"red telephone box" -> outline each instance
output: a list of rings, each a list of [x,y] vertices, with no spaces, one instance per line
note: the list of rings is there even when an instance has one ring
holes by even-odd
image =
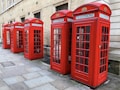
[[[4,24],[3,26],[2,35],[3,47],[5,49],[9,49],[10,47],[10,28],[11,30],[10,24]]]
[[[102,3],[97,2],[93,2],[91,3],[86,4],[82,6],[81,6],[74,11],[73,31],[72,36],[72,66],[71,74],[72,78],[85,84],[89,86],[94,88],[98,86],[107,80],[108,68],[108,60],[109,44],[110,26],[110,18],[111,12],[110,8],[106,5]]]
[[[24,56],[29,59],[33,60],[34,59],[42,58],[43,56],[43,22],[40,20],[36,18],[29,18],[31,19],[27,19],[25,20],[24,35]]]
[[[53,14],[51,17],[52,22],[51,27],[51,61],[50,59],[51,69],[52,69],[62,74],[65,74],[70,73],[71,53],[71,40],[72,24],[73,16],[72,11],[66,10],[62,10],[60,11],[59,11]]]
[[[15,53],[19,52],[23,52],[24,51],[23,42],[23,34],[24,28],[24,24],[20,22],[14,22],[11,26],[11,51]]]

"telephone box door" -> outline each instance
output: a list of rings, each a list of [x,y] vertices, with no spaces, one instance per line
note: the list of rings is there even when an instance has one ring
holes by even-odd
[[[23,29],[21,30],[17,30],[16,33],[17,37],[16,35],[17,39],[16,37],[17,41],[17,48],[19,49],[18,52],[20,52],[24,51],[23,46]]]
[[[100,60],[99,65],[99,75],[98,79],[99,83],[101,83],[105,80],[107,79],[108,67],[108,58],[109,46],[109,42],[110,28],[110,23],[103,21],[101,21],[100,24],[100,41],[99,39],[100,43],[99,50],[99,55],[100,59],[99,62]]]
[[[6,49],[8,48],[9,50],[10,46],[10,27],[6,26],[3,26],[3,48],[7,48]],[[7,24],[6,23],[6,25],[7,25]]]
[[[73,47],[72,45],[72,53],[73,51],[72,56],[72,73],[71,73],[73,77],[77,80],[79,80],[85,83],[89,83],[90,85],[91,81],[90,79],[91,77],[91,72],[92,74],[91,70],[92,68],[90,64],[92,64],[93,60],[92,61],[93,57],[93,53],[94,53],[92,49],[93,49],[93,46],[92,45],[94,41],[93,38],[94,38],[93,36],[95,23],[94,21],[90,22],[89,21],[87,22],[81,22],[81,23],[79,22],[78,24],[74,24],[73,27],[75,27],[75,30],[73,30],[73,34],[72,36],[73,40],[71,40],[77,43],[72,43]]]

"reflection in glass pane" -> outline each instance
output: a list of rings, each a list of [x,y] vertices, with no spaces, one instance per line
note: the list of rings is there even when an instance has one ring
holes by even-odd
[[[84,56],[84,51],[82,50],[79,51],[80,55],[80,56]]]
[[[81,35],[83,33],[85,33],[85,27],[81,27],[80,30]]]
[[[88,68],[89,67],[85,66],[84,72],[88,73]]]
[[[80,35],[80,40],[83,41],[84,41],[84,35]]]
[[[83,64],[84,60],[83,58],[80,58],[80,63]]]
[[[84,42],[80,42],[80,48],[84,48]]]
[[[86,41],[89,41],[90,35],[88,34],[86,34]]]
[[[86,49],[89,49],[89,43],[86,42]]]
[[[85,54],[86,57],[89,57],[89,51],[86,51]]]
[[[86,26],[86,33],[90,33],[90,26]]]
[[[86,57],[85,62],[85,64],[88,65],[88,59]]]
[[[79,57],[76,57],[76,62],[79,62]]]
[[[78,40],[80,40],[80,35],[77,35],[76,38]]]
[[[54,31],[54,53],[55,57],[56,57],[54,61],[57,63],[60,63],[61,53],[61,36],[60,32],[61,34],[61,29],[59,28],[55,28]]]

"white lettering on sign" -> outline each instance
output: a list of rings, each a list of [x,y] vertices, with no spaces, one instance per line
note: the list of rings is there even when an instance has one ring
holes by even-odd
[[[93,13],[88,14],[80,15],[76,16],[76,19],[81,19],[93,17],[96,15]]]
[[[15,28],[13,27],[15,26],[11,26],[11,29]]]
[[[22,26],[15,26],[15,28],[25,28]]]
[[[42,24],[40,24],[32,23],[32,26],[41,27],[42,27]]]
[[[104,14],[100,13],[100,17],[104,19],[109,20],[109,16]]]
[[[53,23],[64,22],[64,18],[59,18],[61,19],[57,19],[53,20]]]
[[[10,27],[5,27],[5,29],[10,29]]]
[[[30,26],[30,24],[25,24],[25,28],[26,27]]]
[[[71,18],[67,18],[68,23],[69,22],[72,22],[74,20]]]

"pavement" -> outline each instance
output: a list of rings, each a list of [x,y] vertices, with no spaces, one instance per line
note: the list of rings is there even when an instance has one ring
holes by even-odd
[[[0,48],[0,90],[94,90],[92,89],[89,87],[73,80],[70,77],[70,75],[62,75],[54,71],[50,70],[50,65],[40,61],[44,59],[39,59],[31,61],[25,58],[24,57],[23,53],[20,53],[14,54],[8,49],[2,49],[1,45]],[[108,79],[105,83],[98,87],[99,88],[93,89],[96,90],[120,90],[120,77],[119,77],[115,75],[109,74]]]

